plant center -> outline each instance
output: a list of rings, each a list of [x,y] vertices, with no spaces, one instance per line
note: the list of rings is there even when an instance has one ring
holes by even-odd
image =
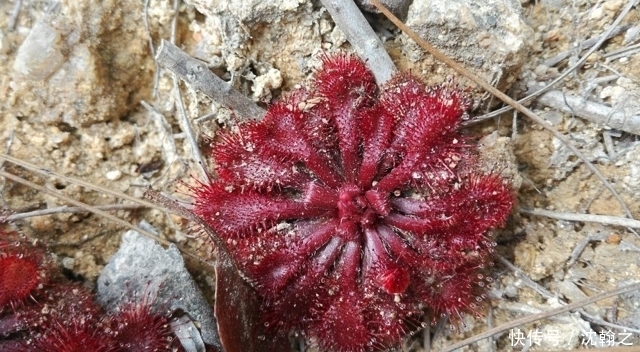
[[[370,203],[369,195],[372,191],[364,192],[361,188],[354,184],[348,184],[340,188],[337,205],[338,217],[342,224],[349,224],[358,225],[362,228],[371,226],[375,221],[379,214],[384,216],[374,205]]]

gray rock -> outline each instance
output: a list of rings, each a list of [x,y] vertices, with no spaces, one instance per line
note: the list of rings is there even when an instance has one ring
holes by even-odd
[[[24,78],[32,80],[43,80],[47,78],[57,70],[64,62],[65,58],[61,51],[61,35],[56,29],[51,27],[48,22],[49,16],[45,16],[36,23],[19,49],[16,56],[13,67],[15,71],[21,74]]]
[[[489,174],[499,172],[503,179],[507,180],[511,185],[514,190],[518,190],[521,186],[523,181],[518,170],[517,158],[514,154],[511,139],[507,137],[501,137],[496,130],[494,132],[484,137],[479,141],[480,157],[480,168],[485,174]]]
[[[154,241],[134,231],[130,230],[123,235],[121,247],[106,266],[97,281],[98,289],[98,302],[109,311],[113,311],[128,298],[128,294],[138,294],[151,290],[156,293],[156,308],[173,311],[181,310],[193,319],[199,322],[202,338],[205,343],[216,346],[221,346],[217,334],[217,324],[211,308],[185,267],[183,259],[177,248],[172,245],[166,250]],[[138,226],[148,231],[156,232],[148,223],[144,222]]]
[[[532,44],[533,30],[526,24],[521,15],[521,5],[515,0],[488,0],[484,1],[466,0],[437,1],[433,0],[415,0],[410,7],[406,23],[412,29],[421,37],[453,59],[461,63],[501,90],[505,90],[517,77],[519,70],[527,58],[528,51]],[[423,50],[405,35],[403,39],[403,51],[412,61],[423,60]]]
[[[180,341],[184,349],[188,352],[206,352],[206,347],[199,331],[195,325],[192,320],[185,316],[175,319],[171,322],[171,326],[177,337]]]

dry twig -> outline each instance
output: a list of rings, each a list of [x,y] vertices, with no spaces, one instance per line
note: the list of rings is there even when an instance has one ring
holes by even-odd
[[[159,68],[158,63],[155,59],[155,48],[153,44],[153,39],[150,31],[148,19],[148,12],[149,4],[150,0],[144,0],[143,17],[143,22],[147,36],[147,38],[149,45],[149,49],[151,53],[154,58],[154,63],[155,67],[154,76],[153,93],[152,97],[157,97],[159,78],[160,69]]]
[[[260,119],[264,116],[265,111],[248,98],[239,92],[233,89],[229,84],[218,77],[203,63],[185,53],[176,46],[168,41],[162,40],[156,56],[157,62],[162,66],[168,69],[182,79],[193,88],[199,90],[206,95],[217,102],[232,109],[242,120],[255,120]]]
[[[62,206],[60,207],[56,207],[37,210],[28,212],[18,213],[7,216],[4,220],[11,222],[28,218],[32,217],[48,215],[62,213],[85,213],[89,211],[81,207],[76,207]],[[104,211],[133,210],[142,208],[144,206],[137,204],[110,204],[112,205],[95,206],[95,208]]]
[[[102,217],[124,227],[135,231],[164,245],[175,245],[181,253],[188,256],[209,267],[213,267],[213,265],[197,255],[186,250],[179,245],[163,239],[150,232],[128,222],[114,216],[98,208],[79,201],[65,195],[57,191],[49,189],[4,171],[0,170],[0,176],[11,180],[43,193],[47,194]],[[65,176],[46,170],[41,169],[36,166],[4,154],[0,154],[0,158],[19,165],[40,174],[47,175],[54,175],[74,184],[86,186],[91,189],[108,191],[106,193],[115,195],[119,197],[131,200],[139,204],[164,211],[170,210],[148,201],[129,196],[120,192],[109,190],[103,187],[94,185],[83,181]]]
[[[636,283],[596,295],[587,299],[581,300],[549,311],[531,315],[522,318],[516,319],[510,322],[484,332],[449,346],[442,351],[444,352],[451,352],[468,345],[508,330],[556,315],[575,310],[582,307],[610,297],[633,291],[640,290],[640,283]]]
[[[13,31],[15,28],[22,6],[22,0],[16,0],[16,2],[12,11],[11,16],[8,21],[7,26],[8,31]]]
[[[590,235],[581,239],[573,250],[568,261],[567,260],[566,266],[568,267],[574,264],[579,258],[587,246],[591,242],[597,242],[606,240],[609,234],[603,233],[595,233],[597,234]]]
[[[43,193],[48,194],[64,201],[85,209],[85,210],[112,221],[122,226],[140,233],[156,241],[165,245],[170,245],[169,241],[160,238],[153,234],[127,222],[108,213],[88,204],[78,201],[59,192],[54,191],[11,174],[4,171],[0,171],[0,176],[13,181],[24,185]]]
[[[561,220],[587,222],[594,222],[603,224],[635,228],[640,228],[640,221],[632,219],[611,216],[587,214],[568,213],[564,213],[540,209],[535,209],[520,208],[520,213],[552,218]]]
[[[105,194],[109,194],[119,198],[127,200],[145,207],[162,211],[168,211],[166,209],[152,202],[151,202],[131,196],[125,193],[119,192],[109,188],[97,185],[78,179],[63,175],[52,170],[45,169],[33,164],[5,154],[0,153],[0,159],[8,161],[40,175],[45,176],[53,176],[64,181],[90,189]]]
[[[173,90],[175,94],[175,100],[178,116],[178,121],[182,130],[185,134],[187,140],[191,148],[191,155],[195,160],[199,167],[198,168],[200,172],[200,180],[205,181],[209,178],[205,167],[205,163],[199,148],[195,134],[188,118],[187,118],[179,86],[179,78],[175,73],[173,76]],[[172,44],[175,44],[176,39],[180,0],[174,0],[174,16],[172,20],[171,36],[170,40]]]
[[[169,165],[166,172],[169,173],[171,169],[170,165],[171,165],[178,160],[178,152],[174,141],[175,137],[172,133],[171,125],[168,122],[165,116],[155,108],[142,99],[139,103],[149,112],[149,116],[153,122],[160,136],[161,141],[161,148],[162,156],[166,164]]]
[[[640,43],[637,44],[628,46],[627,46],[611,52],[604,54],[603,57],[607,58],[609,61],[618,59],[620,58],[629,56],[639,52],[640,50]]]
[[[630,25],[618,25],[598,36],[590,38],[579,43],[577,48],[582,52],[588,48],[592,48],[601,41],[603,42],[616,36],[617,35],[630,28]],[[546,59],[542,64],[548,67],[552,67],[556,65],[560,62],[568,57],[572,54],[576,52],[575,48],[562,52],[551,58]],[[601,44],[598,44],[597,49]],[[601,39],[604,38],[604,41]]]
[[[594,102],[589,101],[577,96],[566,94],[557,90],[553,90],[545,93],[539,97],[537,101],[552,108],[567,113],[573,114],[589,121],[627,132],[633,134],[640,135],[640,115],[629,116],[621,111],[616,111],[611,107]]]
[[[555,299],[562,304],[567,304],[566,302],[535,282],[530,278],[520,269],[503,257],[499,255],[496,255],[496,259],[502,264],[510,270],[528,286],[546,299]],[[640,330],[608,322],[589,314],[581,308],[576,310],[579,314],[588,320],[592,321],[597,324],[610,327],[621,330],[625,330],[634,333],[640,333]],[[567,265],[571,265],[568,262]]]
[[[367,62],[367,66],[370,68],[379,84],[383,83],[390,79],[396,71],[396,68],[390,57],[379,38],[373,30],[362,13],[352,0],[321,0],[323,4],[330,14],[334,21],[343,32],[348,40],[355,49],[358,55]]]
[[[162,205],[167,209],[172,211],[177,215],[198,225],[200,230],[203,231],[216,247],[217,259],[214,265],[219,266],[223,264],[223,263],[232,265],[234,269],[241,273],[238,266],[229,253],[227,243],[218,236],[216,232],[207,225],[206,222],[192,212],[187,209],[174,200],[163,195],[159,192],[148,188],[144,195],[144,197],[158,204]],[[209,262],[206,264],[212,266]]]

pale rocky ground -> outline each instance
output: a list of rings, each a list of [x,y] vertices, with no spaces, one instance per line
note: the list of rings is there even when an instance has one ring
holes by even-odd
[[[51,10],[49,2],[25,1],[14,27],[9,28],[15,1],[0,1],[0,150],[44,168],[139,197],[147,185],[184,200],[189,190],[176,181],[191,183],[198,170],[177,120],[171,73],[158,71],[149,48],[149,34],[156,46],[160,39],[170,39],[174,13],[172,1],[149,0],[147,32],[143,19],[143,1],[63,1]],[[187,52],[209,63],[211,69],[257,102],[267,102],[303,81],[312,71],[319,53],[338,49],[349,50],[349,44],[318,1],[295,0],[260,2],[195,1],[179,8],[176,42]],[[545,289],[571,302],[639,280],[640,237],[629,229],[592,223],[570,222],[514,213],[506,230],[496,234],[497,250]],[[627,1],[548,0],[524,3],[518,37],[508,38],[515,53],[488,51],[484,58],[470,39],[459,58],[512,95],[521,95],[529,81],[548,82],[577,60],[574,44],[603,33]],[[519,116],[515,127],[510,113],[471,128],[468,132],[481,137],[495,132],[502,137],[515,137],[511,143],[494,145],[492,153],[514,153],[521,184],[518,194],[520,206],[567,212],[623,216],[622,208],[596,177],[547,131]],[[95,215],[63,213],[20,220],[15,224],[24,231],[51,244],[64,266],[91,286],[118,246],[123,228]],[[640,144],[636,135],[612,130],[534,103],[531,107],[572,140],[595,163],[622,196],[635,218],[640,218]],[[578,71],[567,76],[556,89],[637,114],[640,91],[640,55],[632,53],[613,60],[609,53],[638,42],[637,27],[631,27],[609,40]],[[558,305],[530,289],[522,279],[498,263],[490,274],[496,283],[490,293],[491,311],[482,319],[466,318],[462,332],[445,331],[445,336],[435,341],[433,351],[487,329],[488,324],[497,326],[534,311],[530,307],[546,310]],[[453,73],[420,52],[388,22],[372,16],[397,67],[421,76],[427,83],[438,83]],[[133,223],[145,218],[167,238],[187,246],[204,257],[209,253],[207,245],[191,237],[188,223],[155,210],[121,210],[114,214]],[[521,327],[523,332],[557,330],[561,337],[557,347],[549,338],[530,350],[563,350],[580,347],[579,335],[597,327],[576,314]],[[189,120],[214,113],[214,118],[194,125],[199,136],[214,136],[216,129],[234,124],[230,111],[183,85],[179,86]],[[0,205],[17,213],[63,205],[63,201],[0,177]],[[605,300],[585,309],[589,314],[635,329],[640,329],[640,294]],[[89,204],[100,205],[119,203],[115,197],[93,192],[52,177],[40,177],[5,162],[3,169]],[[192,264],[194,278],[210,293],[213,273]],[[492,101],[477,89],[470,88],[477,103],[473,115],[481,115]],[[494,351],[516,351],[506,333],[496,336]],[[544,66],[543,61],[568,50],[571,56],[555,66]],[[588,237],[592,239],[574,263],[568,263],[573,249]],[[633,8],[622,23],[634,26],[640,21],[640,12]],[[514,18],[496,18],[492,25],[513,28]],[[487,36],[481,46],[488,50],[500,39]],[[491,347],[486,340],[468,350],[486,351]],[[139,103],[143,100],[155,107],[152,114]],[[409,350],[422,351],[417,339]],[[206,150],[206,142],[200,138],[201,149]],[[640,344],[637,334],[631,341]],[[605,145],[612,133],[612,144]]]

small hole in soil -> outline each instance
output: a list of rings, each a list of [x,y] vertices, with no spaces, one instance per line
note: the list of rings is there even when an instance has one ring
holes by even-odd
[[[67,123],[63,122],[57,124],[58,129],[63,132],[74,132],[78,129],[74,127],[73,127]]]
[[[65,268],[65,269],[62,270],[62,274],[68,279],[71,281],[78,282],[84,282],[86,281],[85,277],[81,274],[78,274],[74,272],[71,270]]]

